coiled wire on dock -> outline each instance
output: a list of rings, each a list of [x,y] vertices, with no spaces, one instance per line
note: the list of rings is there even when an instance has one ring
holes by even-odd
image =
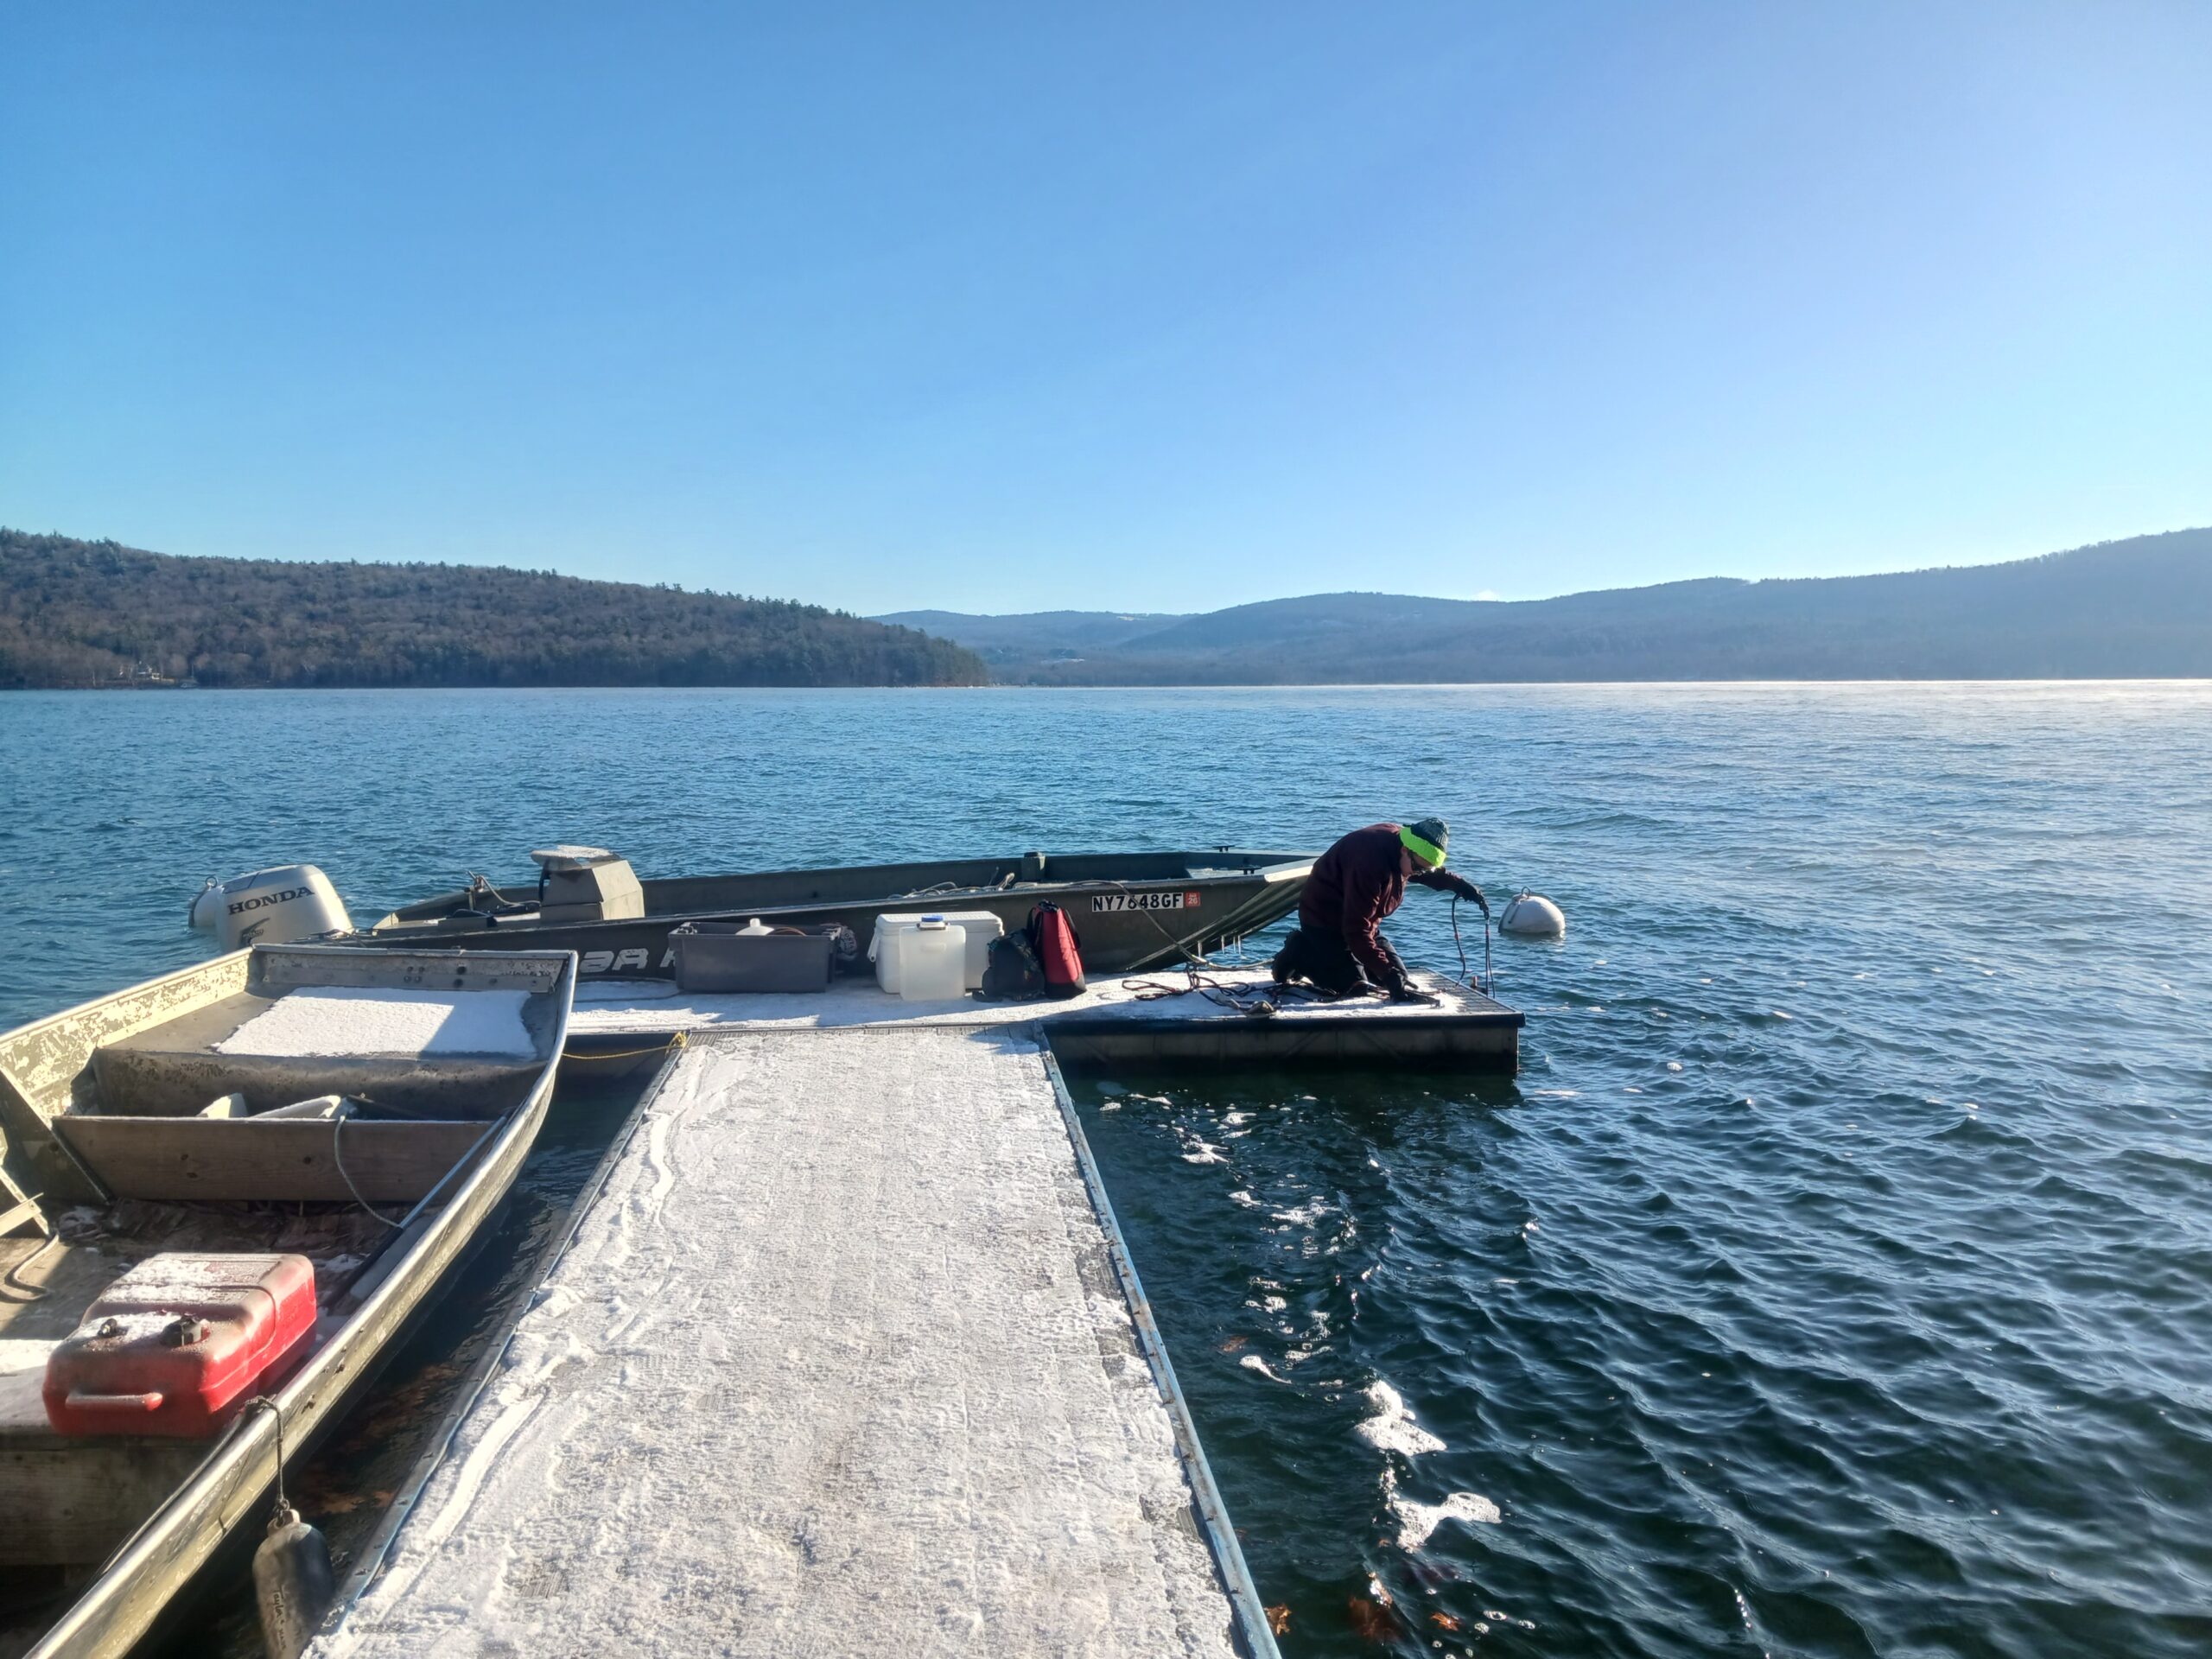
[[[1265,990],[1249,989],[1232,985],[1200,970],[1201,959],[1183,965],[1187,983],[1176,985],[1153,979],[1134,978],[1122,980],[1121,988],[1132,993],[1135,1001],[1143,1002],[1192,995],[1250,1017],[1270,1017],[1281,1013],[1282,1001],[1292,988],[1276,987]]]
[[[1206,970],[1218,970],[1219,965],[1171,932],[1150,909],[1140,907],[1140,912],[1181,957],[1180,969],[1188,982],[1179,986],[1152,979],[1133,978],[1122,980],[1122,988],[1131,992],[1137,1001],[1149,1001],[1195,994],[1211,1002],[1250,1017],[1271,1017],[1281,1012],[1283,988],[1276,987],[1265,991],[1247,989],[1226,983]],[[1135,899],[1125,882],[1111,881],[1106,884]]]

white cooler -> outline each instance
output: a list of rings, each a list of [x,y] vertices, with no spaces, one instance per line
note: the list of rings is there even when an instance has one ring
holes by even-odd
[[[875,964],[879,985],[887,992],[898,994],[899,952],[884,948],[887,935],[897,931],[915,929],[926,915],[964,930],[966,941],[965,988],[978,989],[982,985],[990,944],[1004,933],[1002,920],[989,911],[918,911],[911,912],[886,912],[878,916],[868,956]]]

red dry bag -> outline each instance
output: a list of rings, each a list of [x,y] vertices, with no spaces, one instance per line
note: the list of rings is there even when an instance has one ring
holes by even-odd
[[[1065,912],[1056,904],[1043,902],[1033,907],[1027,926],[1028,939],[1044,976],[1046,996],[1065,998],[1081,995],[1086,988],[1077,935]]]

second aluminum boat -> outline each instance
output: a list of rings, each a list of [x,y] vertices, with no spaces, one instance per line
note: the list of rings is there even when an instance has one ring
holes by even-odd
[[[690,921],[761,918],[772,925],[843,923],[866,948],[879,913],[989,910],[1014,931],[1040,900],[1062,906],[1077,926],[1087,969],[1117,974],[1173,963],[1235,942],[1277,921],[1297,907],[1312,867],[1313,854],[1237,849],[1134,854],[1044,855],[639,880],[626,861],[602,849],[563,846],[532,853],[541,872],[534,882],[501,889],[486,881],[400,908],[367,928],[333,937],[332,942],[353,946],[573,949],[585,976],[671,978],[675,968],[670,931]]]

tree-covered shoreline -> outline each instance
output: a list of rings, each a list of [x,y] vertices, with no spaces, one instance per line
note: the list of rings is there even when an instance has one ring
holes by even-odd
[[[512,569],[424,563],[315,563],[169,556],[99,542],[0,528],[0,689],[73,689],[189,684],[217,688],[976,685],[990,677],[975,653],[912,628],[889,626],[801,603],[584,579]]]

